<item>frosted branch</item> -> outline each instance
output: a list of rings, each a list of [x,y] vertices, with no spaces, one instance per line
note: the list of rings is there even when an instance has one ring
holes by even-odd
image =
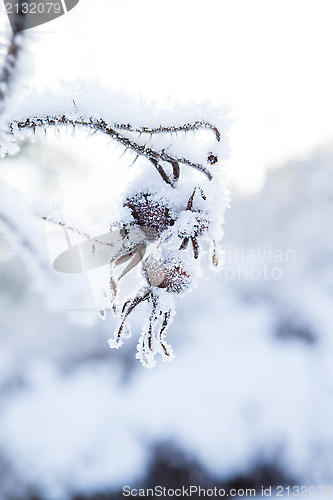
[[[179,167],[181,164],[189,166],[202,172],[210,181],[212,178],[212,173],[202,164],[193,162],[186,158],[182,157],[176,157],[169,154],[163,149],[159,151],[145,145],[140,144],[123,135],[113,126],[108,125],[103,119],[78,117],[74,118],[64,115],[48,115],[44,117],[31,117],[24,120],[12,122],[9,126],[10,134],[15,136],[16,131],[25,130],[32,130],[33,134],[37,129],[44,129],[48,127],[70,126],[75,127],[77,126],[86,127],[97,132],[102,132],[126,148],[131,150],[139,156],[145,157],[152,163],[163,179],[167,183],[174,187],[179,177]],[[168,176],[161,165],[161,161],[168,163],[172,168],[172,179]]]
[[[141,134],[145,133],[153,135],[154,134],[167,132],[170,133],[175,133],[179,132],[184,131],[184,132],[197,130],[205,128],[212,130],[215,134],[217,141],[220,141],[221,135],[217,127],[208,122],[202,120],[200,121],[196,121],[193,123],[187,123],[180,126],[159,126],[154,128],[142,126],[144,127],[135,128],[128,124],[119,124],[115,123],[114,127],[118,129],[134,132]]]

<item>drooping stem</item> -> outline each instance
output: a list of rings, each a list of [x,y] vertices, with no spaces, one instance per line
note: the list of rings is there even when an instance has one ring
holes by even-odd
[[[136,307],[136,306],[145,301],[151,299],[151,292],[148,288],[144,288],[138,292],[137,296],[132,299],[127,300],[124,304],[122,310],[121,323],[117,333],[115,339],[119,341],[126,323],[127,318]]]
[[[9,128],[10,134],[15,136],[16,131],[25,130],[31,130],[34,132],[38,129],[45,129],[48,127],[71,126],[77,126],[86,127],[97,132],[102,132],[126,148],[133,151],[138,155],[147,158],[155,167],[165,182],[174,187],[179,177],[179,164],[186,165],[201,171],[210,181],[212,178],[212,174],[204,165],[189,160],[183,157],[176,157],[169,154],[163,149],[159,151],[145,145],[138,143],[122,134],[114,127],[109,125],[102,119],[90,117],[78,117],[74,118],[64,115],[48,115],[44,117],[32,117],[10,123]],[[166,173],[160,163],[162,161],[171,165],[173,173],[173,178],[170,178]]]

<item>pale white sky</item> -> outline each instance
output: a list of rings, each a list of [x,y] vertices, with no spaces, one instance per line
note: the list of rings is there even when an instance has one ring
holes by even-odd
[[[267,167],[276,166],[289,159],[305,157],[313,148],[332,139],[333,87],[332,53],[333,43],[333,0],[279,0],[207,0],[203,1],[173,0],[166,2],[151,0],[80,0],[79,5],[65,16],[42,27],[30,30],[36,41],[35,49],[36,73],[38,81],[59,82],[59,77],[70,80],[79,77],[96,78],[116,90],[120,89],[163,101],[170,97],[185,101],[192,99],[199,101],[209,98],[217,106],[225,102],[232,108],[232,115],[236,120],[229,135],[233,153],[228,163],[228,176],[244,189],[255,190],[260,187]]]

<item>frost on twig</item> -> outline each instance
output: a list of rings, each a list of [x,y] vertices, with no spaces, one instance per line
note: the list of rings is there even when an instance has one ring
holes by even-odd
[[[217,141],[220,141],[221,137],[220,132],[217,127],[208,122],[204,120],[200,120],[193,123],[187,123],[179,126],[173,125],[169,126],[149,127],[146,126],[135,128],[130,124],[119,124],[115,123],[113,127],[120,129],[139,133],[140,135],[144,133],[149,134],[154,134],[166,132],[171,133],[169,134],[176,133],[182,131],[198,130],[204,128],[212,130],[215,134]]]
[[[109,253],[105,268],[107,288],[103,291],[103,305],[118,317],[118,325],[109,346],[118,348],[131,334],[131,321],[136,308],[146,305],[147,314],[138,343],[137,357],[145,367],[153,368],[157,353],[166,361],[173,358],[173,350],[166,340],[167,330],[175,315],[175,299],[191,289],[202,271],[204,259],[215,269],[219,264],[218,247],[223,235],[222,227],[224,210],[228,202],[228,195],[221,169],[220,154],[225,144],[224,130],[206,108],[187,110],[187,114],[178,109],[152,118],[149,113],[143,119],[145,108],[137,110],[130,116],[131,107],[129,100],[118,103],[117,97],[101,92],[92,97],[89,91],[79,94],[79,99],[64,94],[60,96],[19,95],[17,101],[8,105],[7,99],[16,71],[21,35],[14,34],[8,47],[0,74],[0,104],[4,111],[1,125],[0,152],[2,156],[16,153],[21,139],[34,138],[40,130],[47,135],[49,130],[69,132],[87,130],[91,135],[96,133],[103,135],[123,153],[130,151],[134,157],[136,175],[131,185],[126,187],[118,212],[119,218],[106,212],[105,217],[110,217],[110,234],[115,223],[119,237],[119,248],[113,253]],[[0,207],[0,229],[8,239],[14,241],[19,251],[43,273],[48,274],[47,266],[39,253],[38,238],[30,233],[24,217],[10,204],[3,203]],[[46,213],[39,213],[39,219],[85,240],[85,248],[102,255],[101,246],[113,245],[83,225],[60,220]],[[128,296],[121,297],[121,285],[136,273],[136,282]],[[128,235],[135,228],[140,228],[142,239],[129,246]],[[105,319],[105,310],[101,310],[101,316]]]
[[[200,171],[210,180],[212,179],[212,174],[206,166],[198,162],[194,162],[185,157],[177,157],[169,154],[165,149],[157,150],[144,144],[140,144],[126,135],[120,133],[116,128],[122,128],[118,125],[109,125],[102,119],[90,117],[72,117],[65,114],[57,115],[36,116],[17,121],[14,121],[9,124],[9,134],[13,137],[20,136],[22,131],[31,131],[34,135],[38,129],[46,130],[49,128],[64,126],[81,127],[105,134],[127,149],[129,149],[138,155],[147,158],[154,166],[166,183],[174,187],[179,177],[179,171],[180,165],[186,165],[191,167]],[[181,131],[197,130],[201,128],[207,128],[213,130],[218,141],[220,140],[220,134],[217,128],[205,121],[177,127],[161,127],[158,129],[150,129],[150,133],[160,133],[171,132],[173,128]],[[172,176],[168,175],[160,162],[168,163],[172,168]],[[129,124],[124,130],[137,132],[141,129],[134,129]]]
[[[207,166],[184,157],[172,154],[165,149],[139,143],[132,134],[140,134],[141,130],[108,125],[104,120],[79,116],[76,108],[74,115],[49,115],[13,121],[9,126],[9,133],[13,138],[29,131],[34,134],[37,129],[46,130],[53,127],[81,127],[96,131],[108,136],[123,147],[149,161],[160,174],[159,182],[143,175],[139,183],[136,178],[134,186],[123,199],[122,206],[124,217],[118,224],[118,228],[124,227],[124,240],[128,228],[134,225],[156,232],[153,240],[157,245],[153,253],[145,256],[145,249],[140,246],[116,254],[109,263],[109,290],[105,290],[105,296],[109,302],[109,307],[120,320],[113,338],[109,341],[110,347],[119,348],[125,339],[131,336],[130,320],[135,309],[145,302],[149,308],[139,341],[137,357],[147,368],[154,368],[159,353],[164,361],[174,359],[173,350],[164,338],[175,314],[174,297],[190,290],[201,270],[202,258],[207,253],[203,243],[208,242],[210,249],[209,259],[213,267],[218,267],[217,246],[222,237],[221,224],[223,220],[223,212],[228,199],[219,169],[217,153],[208,153]],[[160,135],[178,131],[185,133],[207,129],[219,143],[220,135],[209,122],[201,121],[181,127],[144,128],[144,132]],[[137,267],[141,270],[142,287],[136,290],[119,305],[119,282]],[[95,249],[104,243],[96,236],[48,216],[41,214],[40,218],[94,242]],[[191,178],[191,167],[198,171],[199,177]],[[165,164],[171,165],[171,173],[165,170]],[[121,271],[117,276],[118,267],[124,266]],[[180,165],[186,170],[180,172]]]
[[[173,349],[166,343],[165,336],[175,314],[175,297],[189,291],[202,271],[203,258],[208,255],[212,268],[216,268],[218,264],[216,244],[222,238],[221,224],[224,207],[228,199],[222,185],[218,186],[206,180],[201,186],[195,186],[189,197],[187,184],[178,186],[174,191],[168,186],[158,192],[140,190],[133,196],[128,196],[122,204],[130,210],[134,223],[143,224],[147,227],[156,228],[159,239],[159,246],[141,262],[141,270],[144,286],[126,300],[123,305],[119,317],[119,324],[109,344],[113,348],[118,348],[123,344],[123,340],[131,336],[129,318],[133,311],[143,303],[148,304],[148,315],[139,340],[137,357],[145,367],[152,368],[156,365],[155,357],[159,353],[165,361],[173,359]],[[211,249],[209,253],[204,249],[204,242],[210,243]],[[217,204],[218,194],[221,198]],[[192,245],[188,246],[190,240]]]

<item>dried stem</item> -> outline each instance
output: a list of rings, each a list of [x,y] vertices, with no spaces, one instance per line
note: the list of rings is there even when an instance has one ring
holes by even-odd
[[[140,134],[145,133],[150,134],[154,134],[166,132],[171,133],[175,133],[183,131],[187,132],[188,131],[198,130],[203,128],[207,128],[213,131],[215,134],[217,141],[220,141],[221,135],[217,127],[208,122],[202,120],[200,121],[196,121],[193,123],[188,123],[178,126],[169,126],[149,127],[145,127],[145,126],[137,128],[132,127],[130,124],[121,124],[115,123],[114,127],[118,129],[125,130],[132,132],[136,132]]]
[[[97,244],[104,245],[112,247],[114,247],[114,244],[112,243],[105,242],[101,241],[97,238],[93,237],[90,235],[70,226],[69,226],[64,222],[56,220],[56,219],[44,216],[36,215],[36,217],[40,219],[55,225],[59,226],[63,229],[74,233],[88,240],[90,240]]]
[[[124,304],[122,309],[122,313],[121,322],[119,329],[116,336],[116,340],[120,340],[122,333],[123,330],[125,326],[127,318],[131,313],[137,305],[138,305],[146,300],[149,300],[151,297],[151,293],[149,289],[145,288],[141,290],[140,291],[135,298],[127,300]]]
[[[15,136],[15,129],[20,130],[28,129],[34,132],[39,128],[66,126],[79,126],[86,127],[95,131],[104,133],[126,148],[131,150],[140,156],[146,157],[155,167],[160,174],[164,181],[174,187],[179,177],[179,164],[187,165],[200,171],[204,174],[211,180],[212,176],[211,172],[202,164],[193,162],[183,157],[175,157],[169,154],[163,149],[159,151],[153,149],[145,145],[140,144],[123,135],[114,128],[107,124],[104,120],[91,117],[87,118],[81,117],[73,118],[64,115],[48,115],[44,117],[32,117],[24,120],[12,122],[9,126],[10,133]],[[173,170],[173,179],[168,176],[160,164],[161,160],[171,165]]]

